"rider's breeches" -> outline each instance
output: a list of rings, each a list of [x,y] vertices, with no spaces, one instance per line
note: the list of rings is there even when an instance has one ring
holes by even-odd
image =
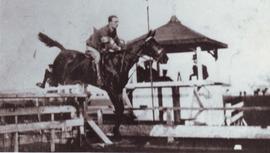
[[[100,53],[98,52],[99,51],[94,48],[89,46],[86,46],[86,50],[85,54],[88,55],[89,55],[94,58],[94,59],[95,64],[98,64],[100,60]]]

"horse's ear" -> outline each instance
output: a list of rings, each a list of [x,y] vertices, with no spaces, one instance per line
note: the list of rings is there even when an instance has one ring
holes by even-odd
[[[151,29],[148,33],[146,38],[150,37],[151,35],[152,37],[152,33],[153,33]]]
[[[93,28],[93,33],[96,33],[97,31],[97,30],[94,26]]]
[[[154,37],[156,33],[156,30],[152,31],[152,32],[151,36]]]

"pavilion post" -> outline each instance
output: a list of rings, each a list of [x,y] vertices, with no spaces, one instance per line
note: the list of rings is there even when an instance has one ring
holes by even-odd
[[[198,72],[197,76],[198,74],[198,79],[199,81],[203,80],[202,71],[201,55],[201,50],[202,52],[201,47],[197,47],[196,49],[197,61],[196,65],[197,67]]]

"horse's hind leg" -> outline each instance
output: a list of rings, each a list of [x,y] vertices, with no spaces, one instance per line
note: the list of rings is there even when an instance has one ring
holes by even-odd
[[[124,105],[122,99],[122,95],[121,93],[119,94],[108,93],[113,104],[115,109],[115,120],[114,118],[115,125],[113,129],[114,136],[120,138],[121,136],[119,129],[120,126],[122,121],[124,109]]]

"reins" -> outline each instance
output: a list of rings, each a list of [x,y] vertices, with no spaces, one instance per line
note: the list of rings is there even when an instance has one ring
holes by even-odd
[[[124,50],[124,53],[122,57],[121,63],[120,74],[122,74],[123,68],[125,58],[126,56],[127,50],[128,49]],[[140,51],[144,48],[145,44],[145,43],[141,46],[140,47],[136,52],[140,53],[137,53],[129,53],[136,56],[142,58],[146,59],[146,58],[139,54],[141,53],[139,52],[139,51]]]

